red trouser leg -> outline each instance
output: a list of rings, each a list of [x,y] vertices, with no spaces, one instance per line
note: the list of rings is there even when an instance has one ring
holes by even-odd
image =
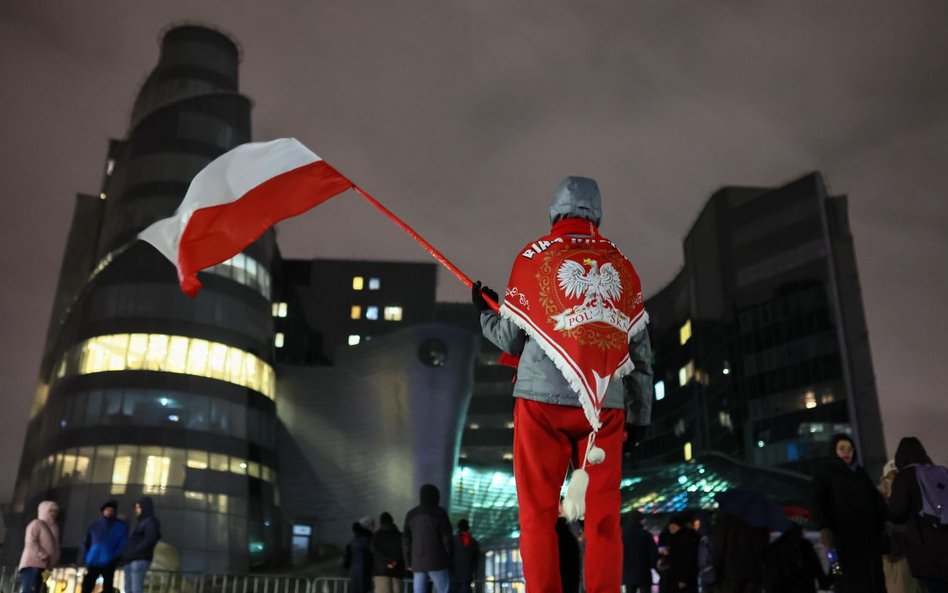
[[[529,593],[561,593],[557,539],[555,525],[558,513],[560,491],[570,459],[579,467],[590,428],[581,408],[548,404],[517,398],[514,412],[514,471],[517,487],[521,533],[520,544],[526,587]],[[621,438],[624,414],[621,410],[602,410],[602,426],[595,443],[607,453],[605,462],[595,466],[587,465],[590,481],[586,499],[586,585],[588,593],[617,593],[621,585],[622,553],[619,520],[621,465]]]
[[[520,547],[526,588],[531,593],[563,593],[559,570],[559,553],[555,525],[558,514],[560,489],[567,470],[572,450],[572,444],[568,436],[557,428],[557,412],[564,407],[516,398],[514,412],[514,455],[513,464],[518,498],[520,529]]]
[[[589,475],[583,531],[586,539],[584,572],[586,593],[618,593],[621,587],[622,575],[622,547],[620,521],[621,494],[620,489],[622,458],[622,435],[624,427],[624,411],[616,409],[603,409],[600,415],[602,426],[597,434],[595,444],[606,452],[604,462],[595,465],[587,464],[585,469]],[[579,444],[574,462],[579,468],[586,449],[587,440],[584,436]]]

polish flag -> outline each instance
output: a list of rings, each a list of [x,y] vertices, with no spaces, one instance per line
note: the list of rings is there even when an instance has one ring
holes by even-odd
[[[353,183],[295,139],[285,138],[267,142],[243,144],[220,156],[209,164],[194,177],[182,202],[173,216],[156,222],[141,232],[139,238],[151,244],[176,265],[181,289],[190,296],[195,296],[201,287],[197,272],[232,258],[278,221],[300,214],[353,187]]]

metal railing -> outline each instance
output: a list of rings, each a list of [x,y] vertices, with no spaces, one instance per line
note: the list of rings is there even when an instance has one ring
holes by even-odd
[[[146,576],[143,593],[350,593],[350,579],[345,577],[325,577],[307,578],[292,576],[240,574],[211,574],[150,570]],[[46,582],[48,593],[80,593],[85,571],[73,566],[55,568]],[[522,579],[476,581],[474,591],[478,593],[523,593],[524,587]],[[19,573],[14,566],[0,567],[0,593],[17,593],[20,589]],[[115,592],[124,592],[124,573],[121,567],[115,570],[113,582]],[[404,579],[402,593],[412,593],[412,579]],[[95,583],[94,592],[101,592],[101,585]]]

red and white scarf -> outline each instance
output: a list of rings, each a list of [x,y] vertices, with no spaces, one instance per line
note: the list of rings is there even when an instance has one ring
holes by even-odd
[[[520,253],[515,261],[500,312],[528,334],[552,360],[578,395],[585,414],[595,432],[600,428],[599,413],[610,381],[631,371],[633,367],[628,350],[629,337],[644,328],[647,320],[639,278],[632,265],[609,240],[601,236],[594,224],[586,220],[571,218],[557,222],[548,235],[528,244]]]

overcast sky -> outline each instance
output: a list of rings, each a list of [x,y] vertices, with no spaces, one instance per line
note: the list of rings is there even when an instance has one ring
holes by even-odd
[[[235,37],[242,47],[241,88],[254,102],[254,140],[295,136],[402,217],[467,274],[496,287],[504,284],[516,248],[548,229],[547,204],[559,180],[570,173],[597,177],[604,194],[603,233],[619,244],[639,270],[647,295],[663,287],[682,266],[682,240],[709,195],[722,185],[778,185],[819,169],[835,194],[847,194],[889,454],[901,436],[915,433],[941,462],[948,461],[948,315],[948,45],[948,2],[934,1],[773,2],[575,1],[460,0],[440,2],[74,1],[0,2],[0,321],[0,403],[0,502],[10,499],[75,194],[99,192],[108,139],[125,137],[132,103],[144,78],[157,62],[159,36],[169,25],[187,22],[211,25]],[[286,256],[427,261],[427,253],[354,194],[346,194],[280,227],[279,243]],[[465,300],[467,292],[455,278],[442,272],[438,296],[443,300]]]

